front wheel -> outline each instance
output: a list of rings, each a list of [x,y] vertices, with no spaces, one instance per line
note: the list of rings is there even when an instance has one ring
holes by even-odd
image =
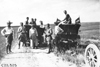
[[[86,64],[87,64],[91,67],[99,67],[100,65],[100,52],[98,48],[95,44],[90,44],[86,47],[85,52],[85,60]]]

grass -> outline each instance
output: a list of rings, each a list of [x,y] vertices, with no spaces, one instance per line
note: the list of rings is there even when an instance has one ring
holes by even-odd
[[[79,34],[81,37],[81,38],[85,39],[83,38],[88,39],[100,39],[100,34],[99,30],[100,26],[99,28],[100,23],[99,22],[95,23],[96,22],[92,23],[83,23],[81,27],[80,28],[81,32],[79,32]]]

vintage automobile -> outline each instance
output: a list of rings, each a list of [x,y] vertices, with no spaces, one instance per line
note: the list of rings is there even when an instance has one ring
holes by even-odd
[[[63,24],[65,25],[62,24],[58,26],[60,27],[65,31],[63,33],[59,34],[58,35],[56,42],[57,46],[59,51],[63,50],[64,51],[69,49],[73,47],[77,49],[77,48],[80,44],[80,35],[78,34],[80,26],[82,25],[78,24]],[[100,41],[92,40],[90,40],[90,41],[86,46],[84,49],[85,49],[85,51],[84,55],[86,64],[87,64],[91,67],[100,67],[100,47],[99,43],[100,45]]]
[[[79,24],[60,24],[59,27],[63,29],[64,32],[60,34],[58,34],[56,40],[55,38],[58,49],[58,51],[64,50],[62,51],[64,51],[72,47],[73,47],[77,48],[79,44],[80,40],[80,35],[78,35],[79,29],[81,25]]]

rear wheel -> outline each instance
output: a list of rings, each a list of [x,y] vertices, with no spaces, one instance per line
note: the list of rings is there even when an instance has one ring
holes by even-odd
[[[98,48],[95,44],[90,44],[86,47],[85,54],[85,62],[91,67],[99,67],[100,63],[100,52]]]

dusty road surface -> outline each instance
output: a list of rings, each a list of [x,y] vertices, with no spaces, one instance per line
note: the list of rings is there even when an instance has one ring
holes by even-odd
[[[0,63],[0,67],[78,67],[74,64],[69,62],[65,62],[63,61],[52,53],[48,54],[47,53],[48,49],[34,49],[23,47],[20,49],[19,50],[17,45],[16,47],[15,47],[11,50],[14,52],[7,55],[2,59]]]

